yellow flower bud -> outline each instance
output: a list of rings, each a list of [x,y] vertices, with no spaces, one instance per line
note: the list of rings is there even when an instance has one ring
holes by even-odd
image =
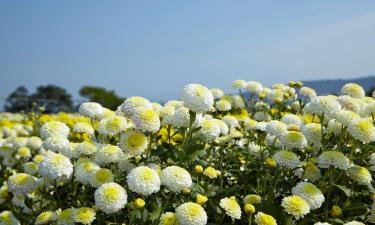
[[[304,86],[304,83],[300,81],[297,81],[296,84],[296,86],[300,88]]]
[[[336,205],[334,205],[331,210],[331,213],[332,217],[338,217],[342,215],[342,211],[340,207]]]
[[[203,167],[200,165],[196,165],[194,169],[194,172],[197,174],[201,174],[203,171]]]
[[[275,104],[281,104],[283,100],[281,99],[283,98],[275,98],[274,100]]]
[[[205,204],[208,200],[209,199],[205,196],[200,194],[197,194],[196,199],[196,203],[200,204],[201,205]]]
[[[208,167],[204,170],[203,174],[211,179],[213,179],[217,178],[218,175],[216,170],[212,167],[208,166],[210,167]]]
[[[370,196],[370,197],[374,202],[375,200],[375,193],[371,193]]]
[[[297,83],[294,81],[289,81],[289,86],[292,87],[296,86]]]
[[[275,160],[271,158],[267,158],[266,161],[266,165],[271,168],[277,167],[276,166],[277,164]]]
[[[255,213],[255,209],[254,205],[250,204],[245,204],[244,209],[245,213],[251,215],[249,214],[254,214]]]
[[[186,189],[182,189],[184,190],[182,191],[184,195],[187,195],[191,193],[189,192],[191,192],[189,188],[184,188]]]
[[[135,208],[140,209],[144,207],[145,205],[145,201],[143,199],[139,198],[136,199],[136,201],[135,199],[133,204]]]

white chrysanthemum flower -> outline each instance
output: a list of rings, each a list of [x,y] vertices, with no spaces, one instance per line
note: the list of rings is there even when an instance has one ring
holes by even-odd
[[[127,183],[130,190],[139,194],[146,196],[150,195],[159,191],[161,182],[157,172],[154,170],[146,166],[140,166],[136,168],[131,170],[130,172],[127,176]]]
[[[119,185],[119,184],[113,182],[111,183],[107,183],[102,185],[96,190],[94,194],[95,200],[95,204],[99,209],[108,214],[111,214],[116,212],[120,210],[124,207],[127,202],[127,194],[124,188]]]
[[[90,179],[96,171],[100,169],[100,167],[95,163],[91,161],[86,161],[81,163],[76,166],[75,170],[74,179],[83,184],[89,184],[90,180]]]
[[[11,192],[14,194],[21,195],[25,195],[34,191],[37,186],[36,178],[26,173],[18,173],[9,177],[7,183],[9,192]]]
[[[75,224],[75,220],[77,209],[75,208],[69,208],[59,212],[58,211],[57,220],[57,224],[60,225],[73,225]]]
[[[270,215],[266,214],[262,212],[259,212],[255,215],[254,220],[257,225],[277,225],[277,223],[275,219]]]
[[[336,135],[340,135],[342,132],[343,128],[343,124],[340,123],[335,120],[337,119],[332,119],[330,120],[329,121],[327,126],[327,130],[335,134]]]
[[[118,112],[116,109],[116,112],[111,110],[104,107],[103,108],[103,113],[97,116],[99,117],[96,119],[101,120],[105,118],[109,118],[114,116],[119,115],[123,116],[123,112],[122,114],[120,110]]]
[[[287,125],[295,125],[300,126],[300,127],[304,125],[304,123],[302,119],[296,115],[292,114],[288,114],[284,115],[281,119],[281,123],[282,122]]]
[[[266,126],[266,132],[273,136],[279,137],[283,135],[287,132],[287,125],[284,123],[280,121],[276,120],[271,120],[273,121],[268,122]]]
[[[285,134],[281,135],[280,140],[283,145],[287,148],[296,148],[301,149],[306,147],[307,146],[307,142],[306,138],[301,132],[297,131],[287,131]]]
[[[90,124],[83,122],[78,122],[74,125],[73,130],[74,132],[79,133],[86,133],[90,135],[93,135],[94,134],[94,130],[92,126]]]
[[[115,116],[106,118],[100,120],[98,127],[98,131],[100,134],[109,135],[115,135],[126,130],[127,126],[127,121],[125,117],[121,116]]]
[[[364,143],[369,143],[375,141],[375,128],[373,124],[369,120],[365,119],[358,119],[360,120],[356,120],[351,123],[348,128],[348,132],[356,139],[361,141]]]
[[[318,167],[323,168],[328,168],[331,166],[332,166],[339,169],[345,170],[349,168],[350,162],[349,158],[346,157],[343,153],[336,151],[324,151],[318,158]]]
[[[249,81],[247,84],[246,89],[251,93],[255,94],[259,94],[263,89],[263,85],[260,83],[256,81]]]
[[[171,106],[175,108],[176,109],[183,106],[183,101],[171,100],[170,100],[163,105],[165,106]]]
[[[229,115],[227,115],[223,117],[222,120],[223,121],[231,128],[234,128],[239,126],[239,123],[237,119],[236,118],[236,117]]]
[[[52,122],[48,122],[43,125],[40,130],[40,134],[41,138],[46,139],[53,136],[57,136],[68,137],[70,129],[69,128],[67,125],[61,122],[55,121],[50,121]]]
[[[308,203],[302,198],[298,196],[294,195],[291,196],[285,197],[284,197],[282,201],[281,205],[285,210],[288,214],[290,214],[296,218],[297,220],[304,217],[304,216],[310,212],[310,207]]]
[[[336,99],[340,104],[343,110],[347,110],[351,111],[359,113],[361,109],[362,109],[360,100],[349,96],[347,95],[343,95],[341,96],[340,96]]]
[[[220,129],[220,133],[223,135],[227,135],[229,132],[229,128],[227,124],[223,121],[218,119],[212,119],[216,121],[217,125],[219,125]]]
[[[275,136],[268,134],[266,136],[266,145],[269,146],[273,146],[277,148],[282,148],[282,144],[279,138]]]
[[[268,155],[268,151],[262,150],[260,145],[255,144],[257,143],[251,142],[248,145],[248,149],[250,154],[259,159],[263,154],[263,157],[267,157]]]
[[[178,222],[182,225],[205,225],[207,222],[207,215],[204,209],[201,205],[195,203],[189,202],[183,204],[176,208],[176,215]]]
[[[35,175],[38,171],[38,164],[37,164],[33,162],[27,162],[23,164],[22,167],[24,172],[31,175]]]
[[[220,100],[215,103],[215,107],[217,111],[221,112],[225,112],[230,111],[232,107],[230,102],[224,99],[222,99]]]
[[[344,223],[344,225],[366,225],[363,223],[355,220],[350,222]]]
[[[94,161],[96,162],[100,165],[106,165],[112,163],[116,163],[120,161],[121,159],[125,157],[124,153],[122,151],[118,146],[108,144],[104,144],[102,145],[101,145],[96,153],[95,152]]]
[[[313,144],[315,146],[321,146],[322,134],[321,128],[322,129],[321,125],[317,123],[310,123],[303,126],[302,131],[303,134],[306,138],[308,142]]]
[[[52,180],[57,179],[65,180],[69,179],[73,172],[73,166],[69,159],[65,156],[61,154],[57,154],[50,151],[47,155],[39,165],[38,170],[40,175],[47,178]]]
[[[246,104],[245,106],[245,100],[239,95],[233,95],[231,99],[232,100],[231,104],[232,102],[232,107],[236,109],[241,109],[245,108]]]
[[[79,113],[86,116],[96,119],[98,119],[104,111],[104,108],[99,103],[93,102],[85,102],[87,103],[82,103],[79,107]]]
[[[20,221],[15,217],[11,211],[2,211],[0,214],[0,224],[3,225],[21,225]]]
[[[42,225],[51,223],[51,222],[56,220],[57,218],[57,216],[55,212],[49,211],[45,211],[41,213],[37,216],[37,217],[35,221],[35,225]]]
[[[198,137],[206,141],[210,141],[214,139],[219,136],[221,131],[220,126],[214,119],[204,119],[202,123],[202,127],[196,134]]]
[[[42,141],[39,137],[33,136],[35,137],[30,137],[27,142],[27,146],[32,149],[35,150],[40,148],[41,146],[42,148]]]
[[[162,119],[162,124],[165,125],[173,125],[175,120],[174,121],[175,108],[172,106],[164,106],[162,110],[160,112],[160,114],[159,114]]]
[[[157,112],[160,113],[163,107],[161,104],[154,102],[150,103],[152,104],[152,109]]]
[[[299,92],[300,95],[306,96],[312,98],[317,96],[316,91],[313,89],[309,87],[302,87]]]
[[[170,212],[166,212],[161,215],[159,225],[179,225],[178,221],[177,223],[177,218],[175,213]]]
[[[190,188],[192,184],[192,180],[190,175],[189,172],[182,168],[177,166],[170,166],[162,170],[160,177],[161,183],[166,186],[173,192],[179,192],[186,188]]]
[[[370,102],[372,103],[367,104],[363,109],[361,112],[361,116],[366,117],[372,117],[374,116],[375,118],[375,102]]]
[[[185,107],[179,107],[179,108],[175,110],[175,112],[173,116],[173,121],[172,125],[176,127],[185,127],[183,128],[189,127],[190,123],[190,116],[189,109]]]
[[[214,89],[210,89],[211,92],[214,98],[217,99],[223,97],[224,93],[223,90],[216,88],[212,88]]]
[[[90,224],[94,221],[96,217],[96,213],[94,209],[87,207],[82,207],[78,209],[77,209],[75,217],[75,222],[81,223],[84,224]]]
[[[316,182],[317,181],[322,177],[320,169],[314,164],[310,162],[308,162],[303,172],[303,173],[300,178],[308,180],[312,182]]]
[[[232,218],[232,220],[236,219],[240,219],[241,217],[241,208],[235,199],[236,198],[224,198],[222,199],[221,199],[219,204],[221,208],[222,208],[225,210],[226,214]]]
[[[360,99],[364,97],[365,96],[365,92],[363,88],[359,85],[354,83],[347,83],[349,84],[345,84],[342,88],[341,91],[343,94],[351,96],[351,97]]]
[[[243,200],[243,202],[245,205],[248,204],[258,204],[262,202],[262,199],[260,195],[252,194],[248,195],[246,195]]]
[[[304,199],[310,206],[311,210],[317,209],[320,208],[323,203],[325,199],[320,189],[317,188],[314,184],[306,182],[299,182],[292,190],[292,194],[300,197]]]
[[[135,129],[144,131],[153,132],[157,132],[160,128],[160,119],[158,113],[152,109],[138,109],[133,113],[132,120],[135,126]]]
[[[150,101],[142,97],[138,96],[132,96],[134,97],[127,98],[121,106],[121,110],[127,117],[131,117],[134,113],[140,109],[153,109],[152,105]]]
[[[209,111],[213,108],[214,99],[212,93],[205,87],[199,84],[190,84],[185,86],[183,90],[181,95],[181,99],[184,103],[184,106],[188,108],[190,110],[197,113],[205,113]]]
[[[301,163],[298,156],[294,153],[290,151],[282,150],[274,154],[272,158],[276,161],[278,165],[291,169],[294,169],[298,167]]]
[[[347,171],[351,179],[359,184],[363,185],[367,185],[371,184],[372,180],[372,177],[370,172],[365,167],[357,166],[359,165],[355,165],[351,167],[347,170]]]
[[[112,172],[109,169],[101,168],[97,170],[90,176],[89,183],[90,185],[94,187],[98,187],[103,184],[113,182],[114,178],[114,176]]]
[[[66,137],[60,136],[53,136],[46,139],[43,145],[44,149],[53,151],[61,153],[65,155],[64,153],[68,153],[70,150],[70,145],[69,141]]]
[[[124,151],[126,156],[130,157],[135,156],[142,154],[145,149],[147,148],[148,144],[148,140],[146,136],[142,133],[138,131],[132,130],[128,130],[121,134],[119,145]]]
[[[25,147],[22,147],[17,150],[17,154],[16,157],[18,157],[18,156],[22,158],[30,158],[31,156],[31,152],[29,148]]]
[[[346,126],[349,126],[352,122],[352,121],[356,120],[361,119],[360,115],[354,112],[346,110],[339,110],[341,111],[337,112],[336,117],[335,116],[336,121]]]
[[[306,113],[316,114],[320,115],[324,114],[326,118],[330,119],[336,115],[341,109],[341,105],[336,101],[336,96],[329,95],[327,96],[318,96],[311,99],[310,103],[305,106],[304,111]]]
[[[97,152],[99,143],[92,143],[87,141],[83,141],[77,145],[75,150],[79,156],[89,156],[93,155]]]
[[[244,80],[239,79],[234,81],[233,80],[232,87],[232,88],[237,89],[243,89],[247,87],[247,82]]]

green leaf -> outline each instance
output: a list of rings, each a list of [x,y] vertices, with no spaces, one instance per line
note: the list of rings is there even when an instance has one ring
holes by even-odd
[[[335,184],[333,185],[345,193],[346,196],[349,197],[351,196],[351,190],[348,188],[344,186]]]

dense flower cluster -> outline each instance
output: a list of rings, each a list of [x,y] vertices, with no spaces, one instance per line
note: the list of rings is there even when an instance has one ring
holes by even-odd
[[[238,224],[275,225],[279,224],[350,225],[375,223],[375,195],[374,182],[375,160],[375,96],[366,96],[364,90],[360,85],[352,83],[342,87],[340,96],[331,95],[319,96],[314,89],[304,86],[302,82],[291,81],[288,85],[278,84],[267,87],[256,81],[235,80],[231,86],[239,93],[226,95],[221,89],[215,88],[210,89],[200,84],[189,84],[184,87],[179,100],[171,100],[162,105],[139,96],[128,97],[116,110],[108,109],[97,103],[89,102],[81,104],[77,114],[62,113],[50,115],[37,111],[26,114],[0,113],[0,224],[50,224],[57,225],[86,224],[148,224],[173,225]]]

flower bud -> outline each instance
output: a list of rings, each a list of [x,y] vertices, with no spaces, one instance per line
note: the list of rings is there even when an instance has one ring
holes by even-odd
[[[249,215],[254,214],[256,210],[255,209],[254,205],[250,204],[245,204],[244,209],[245,213]]]
[[[205,196],[200,194],[197,194],[196,199],[196,203],[200,204],[201,205],[205,204],[208,200],[209,199]]]
[[[331,210],[331,213],[332,217],[338,217],[342,215],[342,211],[340,207],[336,205],[334,205]]]
[[[203,171],[203,167],[200,165],[196,165],[194,169],[194,172],[197,174],[201,174]]]
[[[134,199],[134,203],[133,203],[135,208],[140,209],[144,207],[145,205],[145,201],[143,199],[139,198],[138,197],[135,201]]]

